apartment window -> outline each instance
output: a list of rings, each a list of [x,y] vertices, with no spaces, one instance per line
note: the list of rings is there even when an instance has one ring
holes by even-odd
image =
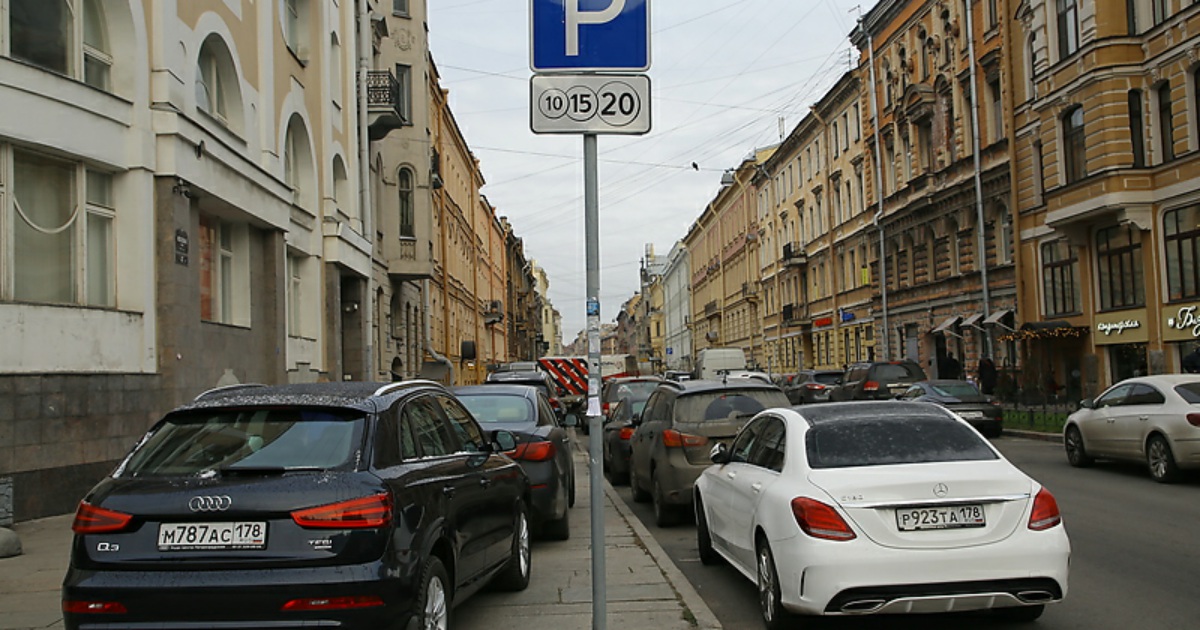
[[[110,78],[113,59],[106,32],[102,9],[98,0],[85,0],[82,5],[83,13],[83,80],[89,85],[105,91],[110,89]]]
[[[987,0],[987,23],[989,28],[995,28],[998,24],[998,17],[999,13],[997,5],[997,0]]]
[[[107,173],[85,170],[85,196],[86,206],[85,243],[86,303],[92,306],[115,307],[114,238],[115,204],[113,192],[113,176]]]
[[[71,69],[69,64],[72,30],[71,7],[62,0],[10,0],[9,10],[10,26],[10,53],[13,57],[66,75]]]
[[[342,74],[344,61],[341,47],[339,39],[335,32],[331,36],[331,51],[329,63],[329,70],[331,98],[335,106],[341,107],[344,88]]]
[[[1128,95],[1128,106],[1132,159],[1132,167],[1140,168],[1145,166],[1144,127],[1144,121],[1142,111],[1141,90],[1129,90]]]
[[[1171,88],[1169,83],[1163,83],[1157,90],[1158,133],[1160,144],[1161,163],[1175,159],[1173,133],[1174,129],[1171,96]]]
[[[1170,15],[1171,11],[1170,6],[1172,0],[1151,0],[1153,21],[1156,26],[1166,20]]]
[[[988,82],[989,89],[992,130],[992,142],[999,142],[1004,136],[1001,90],[999,79]]]
[[[1200,205],[1168,211],[1164,216],[1164,224],[1168,293],[1170,300],[1194,299],[1200,296]]]
[[[832,144],[833,156],[836,158],[840,153],[840,149],[841,145],[838,141],[839,130],[839,122],[835,120],[832,124],[832,136],[833,140]]]
[[[1064,315],[1080,312],[1079,264],[1076,249],[1071,247],[1066,238],[1045,243],[1041,246],[1044,313],[1048,315]]]
[[[1077,0],[1056,0],[1057,8],[1057,31],[1059,59],[1065,58],[1077,51],[1079,47],[1079,29]]]
[[[410,66],[402,64],[396,64],[395,68],[396,78],[399,85],[399,90],[397,107],[404,123],[412,123],[412,71]]]
[[[307,61],[309,44],[308,33],[310,6],[310,0],[284,0],[284,30],[285,42],[288,47],[302,62]]]
[[[289,280],[287,297],[288,319],[288,335],[296,337],[301,336],[302,328],[303,285],[302,278],[303,256],[289,253],[287,257],[287,271]]]
[[[997,252],[1000,264],[1006,264],[1012,262],[1013,258],[1013,248],[1014,238],[1012,217],[1006,210],[1000,209],[1001,214],[999,218],[1000,234],[999,250]]]
[[[284,172],[285,182],[293,191],[293,203],[299,206],[312,209],[317,206],[316,189],[313,185],[315,177],[311,147],[304,122],[298,114],[293,114],[289,121],[285,138],[284,155]]]
[[[1143,274],[1140,233],[1128,226],[1117,226],[1098,231],[1096,238],[1098,275],[1101,310],[1109,310],[1144,306]]]
[[[917,124],[918,146],[918,158],[921,169],[923,173],[927,173],[932,170],[933,158],[932,126],[929,120],[927,119]]]
[[[859,106],[856,102],[852,108],[853,112],[852,127],[853,125],[854,134],[853,139],[858,142],[861,138],[861,122]]]
[[[1138,33],[1137,18],[1137,12],[1136,7],[1138,0],[1126,0],[1127,33],[1130,35],[1134,35]]]
[[[1081,106],[1076,106],[1062,118],[1063,134],[1063,166],[1066,183],[1069,184],[1082,179],[1086,176],[1086,148],[1085,143],[1083,110]]]
[[[228,122],[224,81],[218,67],[218,54],[219,40],[213,35],[202,45],[198,59],[198,63],[196,83],[196,92],[197,106],[203,111],[211,115],[224,124]]]
[[[392,0],[392,11],[393,15],[402,16],[406,17],[410,15],[409,10],[409,0]]]
[[[849,149],[849,113],[847,112],[842,115],[842,142],[844,151]]]
[[[404,167],[399,170],[398,177],[399,201],[399,233],[401,237],[415,238],[414,213],[414,172],[409,167]]]
[[[231,224],[205,215],[200,218],[200,301],[202,320],[221,323],[233,323],[233,229]]]
[[[1033,141],[1033,153],[1034,153],[1032,166],[1033,170],[1032,180],[1033,185],[1034,205],[1039,206],[1043,204],[1044,186],[1044,162],[1043,147],[1040,140]]]

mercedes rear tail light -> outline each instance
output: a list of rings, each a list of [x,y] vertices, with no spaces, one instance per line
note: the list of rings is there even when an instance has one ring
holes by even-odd
[[[292,518],[299,526],[307,528],[336,529],[361,529],[382,527],[391,521],[392,501],[390,494],[385,492],[373,495],[295,511],[291,513]]]
[[[662,436],[663,445],[668,448],[688,448],[705,446],[708,442],[708,438],[703,436],[698,436],[679,432],[679,431],[669,429],[663,431]]]
[[[507,453],[512,459],[516,460],[538,462],[547,461],[554,458],[557,449],[554,442],[548,441],[532,441],[518,444],[514,450]]]
[[[93,505],[85,501],[80,501],[71,529],[77,534],[94,534],[119,532],[127,528],[133,518],[130,514],[108,509]]]
[[[800,528],[810,537],[835,541],[848,541],[857,538],[848,524],[832,506],[807,497],[796,497],[791,502],[792,512]]]
[[[1044,488],[1041,488],[1035,497],[1031,514],[1028,525],[1029,529],[1037,531],[1047,530],[1061,523],[1061,517],[1057,503],[1052,494]]]

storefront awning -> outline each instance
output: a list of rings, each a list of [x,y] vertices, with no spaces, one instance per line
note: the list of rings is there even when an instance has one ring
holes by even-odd
[[[1002,322],[1003,319],[1012,315],[1013,315],[1013,311],[1009,309],[1001,309],[994,312],[982,322],[986,325],[993,325],[1001,327],[1011,331],[1016,331],[1012,327]]]
[[[947,332],[961,319],[960,316],[955,315],[948,318],[930,332],[934,333],[943,333]]]
[[[983,318],[983,313],[975,313],[963,319],[960,324],[960,327],[970,327],[980,329],[979,323]]]

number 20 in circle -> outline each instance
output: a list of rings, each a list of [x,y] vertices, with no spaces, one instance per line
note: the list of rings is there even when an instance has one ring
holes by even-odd
[[[641,104],[638,92],[630,85],[621,81],[612,81],[601,88],[598,94],[598,106],[600,118],[610,125],[616,127],[621,127],[629,124],[640,114]]]

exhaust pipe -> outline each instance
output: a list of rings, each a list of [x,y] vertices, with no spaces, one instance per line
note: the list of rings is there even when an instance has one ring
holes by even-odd
[[[849,614],[859,614],[870,613],[878,610],[886,604],[888,600],[880,599],[866,599],[862,600],[856,600],[848,602],[841,607],[841,612]]]
[[[1026,603],[1044,603],[1054,601],[1054,595],[1048,591],[1040,590],[1035,590],[1033,591],[1021,591],[1016,594],[1017,598]]]

